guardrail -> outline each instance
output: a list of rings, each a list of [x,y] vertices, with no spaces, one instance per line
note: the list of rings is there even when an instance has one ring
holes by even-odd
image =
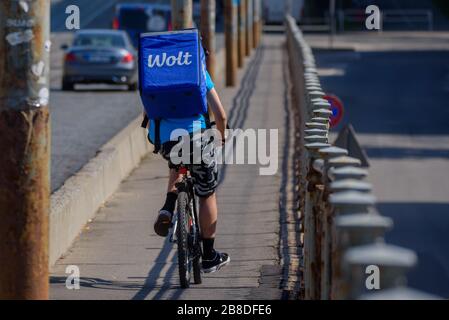
[[[434,28],[434,15],[432,10],[381,10],[381,20],[383,25],[388,24],[396,24],[394,25],[403,24],[413,25],[420,24],[418,25],[426,26],[428,31],[432,31]],[[364,10],[348,9],[346,10],[340,10],[337,12],[339,29],[341,33],[345,31],[345,23],[356,23],[365,28],[365,21],[367,16]]]
[[[366,181],[369,172],[361,166],[361,160],[347,156],[349,151],[329,144],[329,121],[332,114],[329,103],[325,99],[312,50],[306,42],[294,19],[289,15],[286,19],[287,44],[289,56],[289,66],[292,85],[292,102],[298,141],[297,155],[299,159],[300,202],[299,206],[302,213],[303,251],[304,298],[313,300],[346,299],[439,299],[437,297],[406,287],[406,273],[417,264],[417,255],[410,250],[386,244],[384,238],[385,233],[393,227],[393,220],[380,215],[375,208],[376,199],[372,194],[372,185]]]

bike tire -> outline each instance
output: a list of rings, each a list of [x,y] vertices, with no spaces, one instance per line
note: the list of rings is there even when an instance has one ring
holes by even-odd
[[[193,271],[193,278],[196,285],[202,284],[202,252],[200,236],[200,232],[198,214],[198,201],[195,197],[193,190],[191,192],[191,196],[194,200],[193,201],[193,215],[196,222],[195,229],[193,230],[195,233],[195,243],[193,244],[194,248]]]
[[[193,269],[194,283],[198,285],[198,284],[202,284],[201,270],[202,268],[201,264],[201,260],[200,256],[197,256],[193,261]]]
[[[178,260],[180,283],[182,288],[186,289],[190,287],[190,282],[191,264],[189,254],[189,246],[188,241],[189,234],[188,215],[189,198],[187,192],[179,192],[178,197],[178,208],[177,212],[178,216],[177,239],[178,249]]]

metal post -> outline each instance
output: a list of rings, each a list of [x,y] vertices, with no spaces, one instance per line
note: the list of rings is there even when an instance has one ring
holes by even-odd
[[[174,30],[180,30],[185,29],[192,28],[193,24],[193,18],[192,0],[171,0],[172,10],[172,22]]]
[[[238,51],[238,33],[237,29],[238,27],[238,23],[237,0],[225,0],[225,21],[226,55],[226,86],[235,86],[237,83]]]
[[[50,2],[46,0],[35,0],[24,4],[18,1],[0,1],[0,179],[0,299],[48,299],[48,241],[49,233],[48,226],[50,185],[49,172],[50,138],[49,94]]]
[[[260,32],[259,28],[261,27],[260,23],[261,23],[261,12],[260,1],[262,0],[253,0],[253,48],[257,48],[259,46],[260,40]]]
[[[238,41],[238,67],[241,68],[244,66],[245,57],[246,53],[246,30],[245,32],[246,26],[246,0],[239,0],[239,5],[238,9],[239,15]]]
[[[254,45],[253,44],[253,0],[246,0],[246,12],[247,16],[246,21],[246,56],[250,56]]]
[[[207,58],[207,67],[210,74],[213,80],[215,80],[216,58],[216,40],[215,36],[216,26],[216,0],[201,0],[201,31],[203,39],[203,44],[210,54]]]

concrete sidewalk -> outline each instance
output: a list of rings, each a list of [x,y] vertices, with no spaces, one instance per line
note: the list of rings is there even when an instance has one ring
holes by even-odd
[[[250,128],[279,129],[279,170],[276,176],[259,176],[259,166],[246,165],[229,166],[222,170],[222,183],[218,191],[220,216],[216,243],[217,249],[230,253],[232,263],[217,274],[204,276],[203,284],[183,291],[179,286],[176,252],[176,246],[156,236],[153,230],[153,222],[164,198],[167,179],[167,164],[160,157],[148,156],[123,184],[119,191],[101,209],[92,223],[88,225],[65,257],[59,260],[52,270],[51,283],[51,299],[58,299],[265,299],[280,299],[282,294],[281,283],[283,279],[281,240],[281,222],[286,220],[282,215],[280,202],[293,198],[280,192],[289,189],[283,160],[289,156],[287,140],[290,135],[286,130],[288,118],[285,106],[284,36],[265,36],[264,45],[252,56],[240,78],[241,86],[237,89],[219,89],[224,105],[228,108],[231,125],[235,128]],[[80,268],[81,290],[66,290],[66,268],[71,264]]]

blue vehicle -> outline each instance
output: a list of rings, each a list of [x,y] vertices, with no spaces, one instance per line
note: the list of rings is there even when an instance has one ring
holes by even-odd
[[[169,3],[165,4],[133,3],[127,3],[125,4],[118,4],[116,7],[116,13],[113,22],[113,28],[117,30],[123,30],[127,32],[134,46],[137,48],[139,40],[140,33],[172,31],[171,14],[171,6]]]

